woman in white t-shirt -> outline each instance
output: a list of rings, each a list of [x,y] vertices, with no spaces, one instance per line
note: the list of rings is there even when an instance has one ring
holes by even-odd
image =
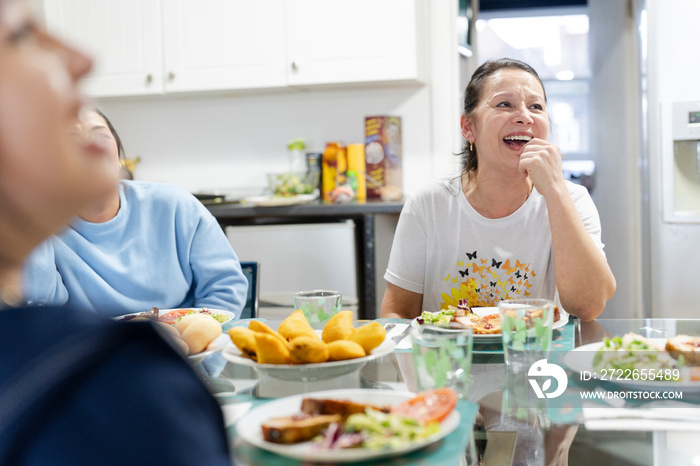
[[[385,278],[388,283],[381,310],[382,317],[414,318],[423,310],[435,311],[453,305],[492,306],[502,299],[533,297],[555,299],[567,312],[589,321],[600,315],[616,288],[616,282],[604,255],[598,212],[586,189],[563,179],[560,149],[548,141],[549,125],[544,87],[535,70],[525,63],[509,58],[485,63],[476,70],[466,90],[461,126],[466,143],[462,155],[463,173],[426,184],[408,198],[399,221]]]

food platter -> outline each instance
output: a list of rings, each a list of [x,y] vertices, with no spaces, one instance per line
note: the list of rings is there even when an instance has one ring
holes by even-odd
[[[474,343],[501,343],[502,339],[501,332],[493,334],[473,334]],[[471,310],[480,317],[499,313],[498,307],[475,307]],[[560,317],[557,321],[553,322],[553,329],[561,328],[567,324],[570,316],[565,312],[561,312]],[[417,322],[418,318],[414,318],[411,322],[412,327],[416,327],[422,325]]]
[[[205,309],[216,315],[221,314],[226,316],[225,320],[222,319],[220,322],[223,325],[231,321],[235,318],[235,314],[229,311],[209,308],[180,308],[176,309],[159,309],[159,317],[169,313],[173,311],[188,310],[200,312]],[[115,317],[116,320],[121,320],[128,316],[137,316],[143,313],[131,313]]]
[[[389,390],[344,389],[315,392],[281,398],[264,404],[250,411],[238,421],[236,427],[237,435],[256,447],[288,457],[311,462],[345,463],[403,455],[435,443],[447,436],[459,426],[460,420],[459,412],[455,410],[442,422],[440,431],[435,434],[420,441],[399,448],[375,450],[362,448],[324,450],[316,448],[309,442],[290,445],[284,445],[265,441],[262,436],[261,425],[270,418],[289,416],[298,413],[303,398],[327,398],[386,406],[391,406],[414,397],[414,393]]]
[[[223,357],[229,361],[236,364],[251,367],[261,375],[266,375],[276,379],[291,381],[301,381],[305,382],[330,379],[351,373],[361,368],[368,362],[391,353],[395,347],[395,343],[386,337],[385,340],[368,355],[360,358],[311,364],[260,364],[242,355],[241,351],[231,342],[222,352]],[[321,331],[317,330],[319,336]]]
[[[293,196],[286,197],[278,196],[253,196],[246,198],[246,202],[258,206],[286,206],[307,203],[319,197],[315,194],[300,194]]]
[[[605,381],[626,389],[643,390],[668,390],[694,392],[700,392],[700,382],[686,379],[677,381],[624,380],[620,380],[615,377],[610,377],[610,380]],[[593,360],[598,350],[605,344],[602,342],[596,342],[578,347],[572,350],[565,356],[563,361],[566,366],[573,371],[578,373],[587,372],[597,379],[602,377],[593,370]],[[667,339],[663,338],[652,338],[648,340],[662,348],[665,347]]]

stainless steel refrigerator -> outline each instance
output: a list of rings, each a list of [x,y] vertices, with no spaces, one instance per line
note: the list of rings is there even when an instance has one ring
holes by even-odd
[[[677,317],[700,318],[699,296],[700,292],[700,38],[697,27],[697,19],[700,15],[700,3],[696,0],[644,0],[637,18],[643,50],[640,74],[642,79],[643,125],[646,142],[645,167],[641,174],[646,177],[642,199],[643,211],[648,213],[642,252],[647,270],[644,287],[648,315],[652,317]]]
[[[697,142],[700,138],[697,119],[700,108],[700,34],[695,23],[700,15],[700,2],[696,0],[589,0],[591,75],[591,153],[596,165],[596,186],[593,196],[600,214],[607,257],[618,283],[617,292],[609,302],[603,317],[610,318],[643,317],[700,317],[697,303],[700,286],[700,180]]]

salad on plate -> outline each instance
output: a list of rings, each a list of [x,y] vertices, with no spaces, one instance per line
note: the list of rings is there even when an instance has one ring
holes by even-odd
[[[471,328],[476,336],[480,338],[499,338],[501,333],[501,324],[499,311],[497,307],[458,307],[450,306],[446,309],[435,312],[426,311],[422,311],[421,315],[414,319],[415,325],[430,325],[448,328]],[[553,322],[552,327],[554,329],[564,326],[568,321],[568,315],[560,312],[558,306],[554,306]],[[535,309],[529,312],[533,320],[541,317],[543,311],[539,309]]]
[[[604,338],[602,346],[598,349],[593,359],[593,369],[596,373],[610,375],[618,371],[621,375],[628,374],[643,374],[646,379],[664,381],[680,381],[683,377],[685,362],[683,354],[678,355],[677,360],[663,347],[651,340],[634,333],[628,333],[620,337]]]
[[[301,394],[275,400],[257,407],[238,420],[236,430],[242,439],[260,448],[285,456],[307,461],[327,463],[344,463],[403,455],[440,441],[460,426],[460,414],[456,408],[457,396],[452,389],[440,389],[419,394],[379,389],[342,389]]]
[[[454,409],[457,399],[456,393],[450,389],[438,389],[422,393],[387,410],[369,405],[365,407],[364,412],[352,414],[343,422],[332,422],[323,434],[316,437],[314,441],[316,447],[322,449],[352,448],[359,447],[371,449],[395,449],[402,448],[423,440],[440,432],[440,423]]]

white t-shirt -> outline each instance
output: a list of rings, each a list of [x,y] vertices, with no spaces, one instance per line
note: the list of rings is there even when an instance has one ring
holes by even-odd
[[[559,304],[555,282],[551,235],[546,204],[543,196],[534,189],[524,204],[514,213],[504,218],[490,219],[481,216],[468,202],[463,192],[459,175],[430,182],[409,196],[400,216],[388,265],[384,278],[396,286],[423,295],[423,310],[436,311],[465,301],[470,307],[495,306],[499,300],[528,297],[553,299]],[[596,208],[585,187],[566,181],[567,187],[587,231],[603,255],[600,221]]]

